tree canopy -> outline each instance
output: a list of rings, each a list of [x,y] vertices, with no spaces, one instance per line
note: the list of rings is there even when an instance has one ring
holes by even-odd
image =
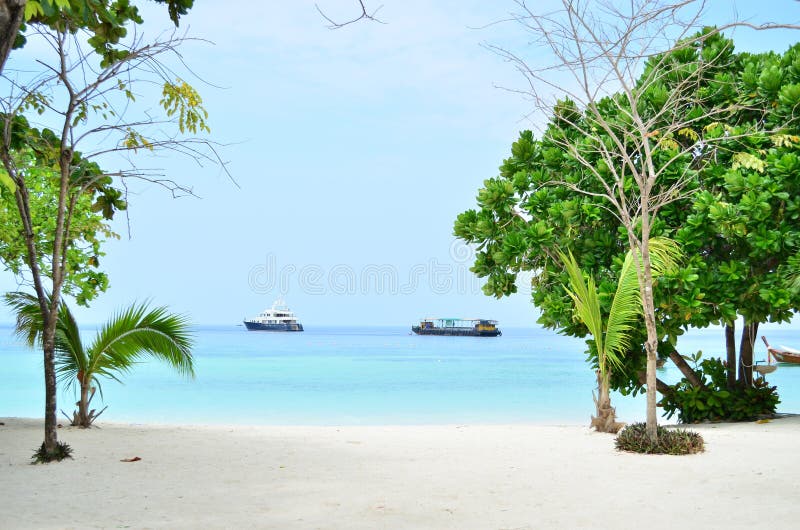
[[[677,240],[687,257],[680,268],[658,282],[655,297],[660,356],[668,355],[687,326],[732,325],[739,314],[747,324],[787,321],[800,306],[800,298],[791,288],[781,271],[799,251],[800,183],[795,177],[800,161],[797,109],[800,104],[800,44],[783,53],[734,53],[733,41],[709,30],[694,37],[695,43],[649,59],[638,85],[638,113],[650,119],[654,163],[664,200],[651,226],[651,234]],[[533,303],[541,310],[540,324],[569,335],[584,337],[587,329],[572,317],[570,300],[564,287],[568,280],[557,253],[570,251],[584,270],[597,279],[604,314],[608,313],[628,240],[618,217],[603,196],[612,168],[597,153],[603,149],[592,142],[614,142],[614,137],[600,129],[623,130],[632,126],[623,94],[616,93],[597,100],[593,115],[569,99],[558,102],[540,138],[525,130],[514,144],[497,177],[486,180],[477,197],[478,207],[460,214],[455,223],[455,235],[479,247],[472,271],[486,279],[485,294],[500,297],[515,292],[518,273],[532,270]],[[625,358],[625,376],[613,379],[616,387],[625,390],[637,389],[644,360],[643,352],[638,348]],[[633,345],[643,344],[643,327],[633,329]],[[669,107],[668,103],[680,96],[694,104]],[[572,153],[563,148],[565,136],[577,147]],[[636,145],[622,146],[623,153],[635,153]],[[753,328],[746,335],[752,356]],[[632,179],[625,177],[624,188],[632,190]],[[589,193],[575,193],[577,185]],[[605,119],[604,125],[597,122],[597,114]]]
[[[143,20],[135,3],[125,0],[0,0],[0,69],[1,73],[11,48],[22,48],[26,42],[26,31],[30,25],[42,25],[55,30],[64,30],[68,28],[73,32],[83,28],[91,33],[89,43],[97,54],[102,57],[103,67],[124,57],[126,52],[124,48],[116,45],[127,35],[129,23],[142,24]],[[181,16],[186,14],[193,5],[194,0],[153,0],[166,6],[171,20],[177,27]]]

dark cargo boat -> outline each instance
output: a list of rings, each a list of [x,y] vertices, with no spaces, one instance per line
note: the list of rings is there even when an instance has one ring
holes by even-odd
[[[492,337],[502,335],[501,331],[497,328],[497,321],[484,319],[428,318],[421,320],[419,325],[412,326],[412,331],[417,334],[422,335],[461,336]]]

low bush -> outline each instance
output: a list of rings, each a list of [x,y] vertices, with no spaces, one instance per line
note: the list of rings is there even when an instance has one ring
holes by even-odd
[[[46,463],[56,461],[60,461],[66,458],[72,458],[72,449],[66,442],[57,442],[56,451],[52,454],[47,452],[45,446],[44,441],[40,448],[32,455],[33,464]]]
[[[696,423],[706,421],[749,421],[773,415],[780,401],[776,387],[770,385],[762,378],[756,378],[752,387],[737,387],[731,390],[727,389],[727,383],[725,367],[721,360],[714,358],[704,360],[695,368],[706,387],[694,387],[685,378],[672,387],[673,392],[664,396],[660,403],[663,408],[665,418],[671,418],[676,412],[681,423]]]
[[[685,430],[667,429],[661,426],[657,427],[657,443],[653,444],[647,435],[645,423],[635,423],[626,427],[620,432],[615,441],[617,450],[647,454],[658,454],[683,455],[704,452],[704,441],[700,434]]]

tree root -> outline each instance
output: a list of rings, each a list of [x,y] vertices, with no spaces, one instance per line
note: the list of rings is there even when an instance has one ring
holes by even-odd
[[[108,407],[107,405],[97,413],[96,409],[92,409],[88,414],[85,422],[81,421],[80,415],[78,410],[73,411],[72,419],[62,409],[61,412],[64,417],[69,421],[71,426],[75,426],[83,428],[90,428],[94,422]]]
[[[617,422],[615,408],[610,405],[610,399],[606,398],[601,401],[593,392],[593,398],[596,406],[597,416],[592,416],[590,426],[600,432],[616,434],[626,425],[624,422]]]

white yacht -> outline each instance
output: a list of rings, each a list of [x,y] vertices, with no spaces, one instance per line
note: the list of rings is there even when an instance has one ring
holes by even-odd
[[[253,331],[303,331],[303,325],[297,320],[297,316],[284,304],[283,300],[279,299],[273,303],[271,308],[265,310],[257,316],[243,321],[247,329]]]

